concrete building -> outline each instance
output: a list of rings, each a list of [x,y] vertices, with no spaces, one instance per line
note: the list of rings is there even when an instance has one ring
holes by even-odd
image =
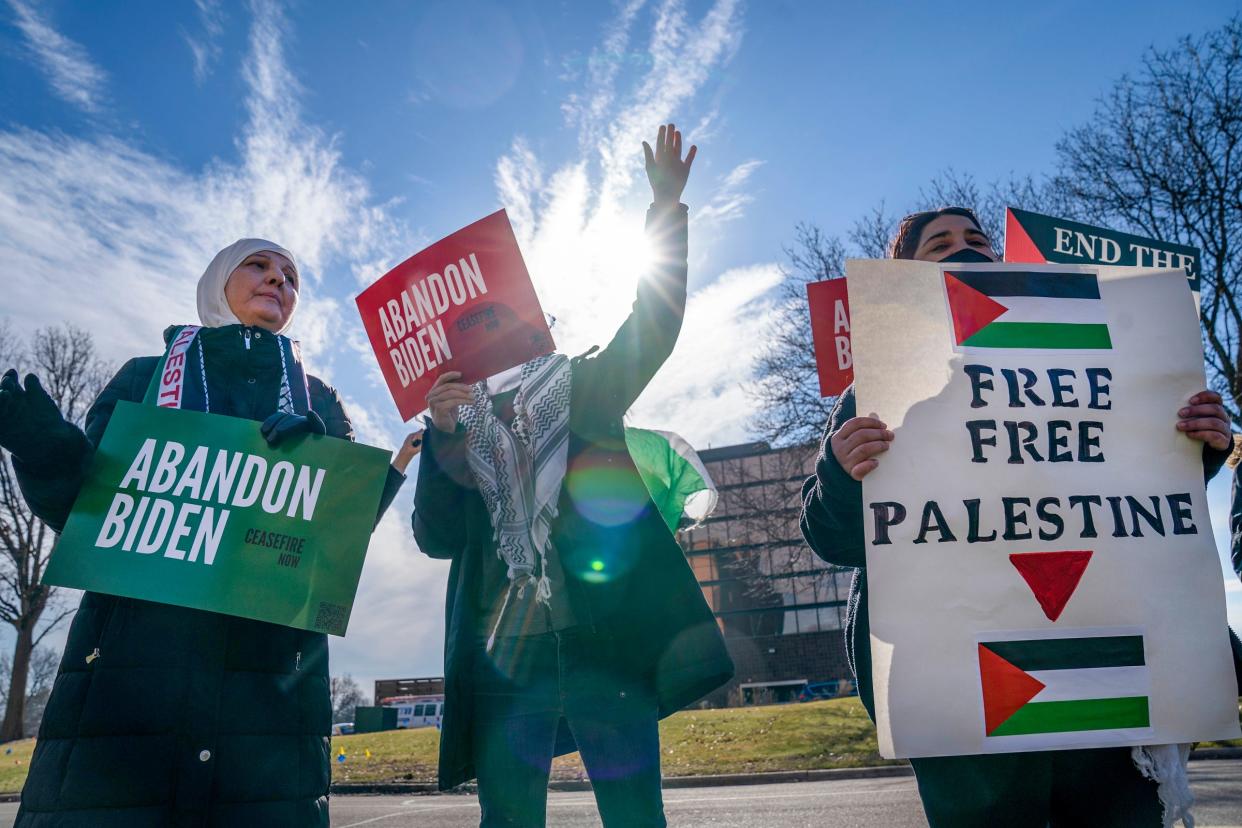
[[[374,690],[374,703],[378,706],[383,704],[385,699],[409,696],[442,696],[444,692],[444,677],[426,677],[424,678],[389,679],[380,679],[375,681]]]
[[[808,685],[821,696],[852,691],[852,678],[846,658],[842,629],[852,571],[826,565],[802,541],[799,525],[801,483],[814,471],[816,444],[774,449],[764,442],[703,450],[699,454],[720,491],[720,499],[714,514],[697,528],[679,531],[679,539],[720,627],[737,668],[735,679],[707,699],[712,706],[752,705],[794,700]]]

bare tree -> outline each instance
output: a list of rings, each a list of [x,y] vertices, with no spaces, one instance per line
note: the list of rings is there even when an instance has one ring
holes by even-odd
[[[355,708],[360,705],[365,706],[369,703],[369,699],[351,675],[347,674],[343,676],[330,678],[330,698],[333,714],[333,722],[354,722]]]
[[[45,636],[74,611],[58,602],[56,590],[41,583],[54,540],[54,532],[30,512],[17,485],[9,457],[0,458],[0,620],[12,626],[16,634],[5,704],[5,713],[0,728],[0,742],[22,738],[26,717],[25,710],[34,652]],[[91,334],[69,325],[40,329],[24,344],[5,322],[0,322],[0,371],[15,366],[37,375],[68,421],[82,422],[88,408],[106,382],[110,372],[97,356]]]
[[[778,307],[766,336],[766,344],[756,363],[756,379],[748,390],[760,407],[755,426],[774,445],[800,443],[815,439],[831,408],[832,400],[820,396],[811,337],[806,288],[807,283],[844,276],[844,248],[838,239],[826,236],[817,226],[800,223],[795,230],[795,244],[784,251],[787,261],[777,295]]]
[[[1220,391],[1236,422],[1242,412],[1242,338],[1242,310],[1237,292],[1242,271],[1242,19],[1236,17],[1199,39],[1186,37],[1170,50],[1149,49],[1137,77],[1123,76],[1100,102],[1090,121],[1066,134],[1057,144],[1059,163],[1057,185],[1089,220],[1167,241],[1197,246],[1202,252],[1202,318],[1206,354],[1214,388]]]
[[[37,732],[58,670],[61,654],[53,648],[39,647],[33,653],[30,664],[24,712],[23,732],[25,737],[34,736]],[[11,672],[12,658],[7,652],[0,655],[0,675],[6,675]],[[7,686],[0,682],[0,705],[7,704]]]

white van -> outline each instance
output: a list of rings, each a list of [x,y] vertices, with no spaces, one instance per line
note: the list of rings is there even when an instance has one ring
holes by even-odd
[[[436,696],[403,696],[384,699],[381,706],[397,708],[397,728],[404,728],[439,727],[442,721],[444,701],[443,695]]]

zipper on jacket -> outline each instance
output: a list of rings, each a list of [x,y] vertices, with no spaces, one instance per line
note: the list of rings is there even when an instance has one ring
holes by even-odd
[[[91,664],[92,662],[100,657],[100,648],[96,647],[90,655],[86,656],[85,660],[87,664]]]
[[[295,671],[300,671],[301,667],[302,654],[301,651],[297,651],[295,659]]]
[[[243,332],[244,338],[244,344],[246,351],[250,350],[251,346],[251,333],[249,328],[245,328]]]

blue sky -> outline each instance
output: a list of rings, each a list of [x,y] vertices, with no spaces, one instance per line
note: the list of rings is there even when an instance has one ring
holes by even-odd
[[[568,353],[599,343],[625,316],[638,274],[627,263],[648,198],[638,143],[673,118],[701,148],[685,198],[692,210],[692,295],[686,328],[673,358],[634,410],[635,423],[677,430],[699,446],[748,440],[755,402],[742,390],[772,307],[782,249],[802,219],[844,236],[853,220],[883,201],[898,213],[912,204],[933,173],[950,167],[982,180],[1050,172],[1057,136],[1085,119],[1116,77],[1138,69],[1144,49],[1221,25],[1239,6],[1226,2],[962,3],[949,5],[707,0],[404,3],[136,2],[113,4],[0,0],[0,311],[22,332],[66,319],[91,329],[110,360],[154,352],[165,324],[194,320],[194,283],[214,251],[244,234],[275,238],[299,254],[308,280],[295,334],[303,340],[312,370],[340,388],[366,442],[392,446],[404,432],[362,338],[352,299],[362,286],[422,246],[502,206],[508,208],[546,309],[558,317],[557,342]],[[445,565],[421,558],[408,537],[409,485],[373,543],[348,639],[333,644],[333,669],[362,678],[439,673]],[[1228,502],[1223,479],[1209,492],[1219,530]],[[1232,580],[1228,600],[1234,624],[1242,625],[1242,585]]]

